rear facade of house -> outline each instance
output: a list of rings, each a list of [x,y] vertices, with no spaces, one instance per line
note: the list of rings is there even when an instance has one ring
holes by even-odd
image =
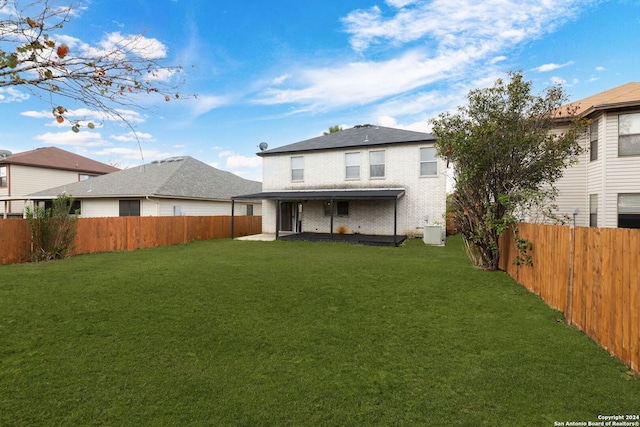
[[[435,137],[429,134],[369,125],[363,125],[258,153],[263,159],[263,192],[252,197],[263,198],[263,233],[341,233],[349,234],[422,236],[424,224],[444,226],[446,203],[446,167],[443,160],[437,157],[434,145]]]

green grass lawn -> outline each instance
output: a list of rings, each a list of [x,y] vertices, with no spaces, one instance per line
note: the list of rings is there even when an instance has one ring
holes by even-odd
[[[411,240],[399,248],[296,242],[262,242],[218,240],[125,253],[86,255],[53,262],[0,267],[0,426],[89,425],[150,426],[361,426],[365,425],[468,426],[554,426],[554,422],[598,421],[598,415],[640,414],[640,382],[625,367],[581,333],[561,322],[561,315],[502,273],[489,273],[472,268],[466,258],[459,238],[452,238],[445,248],[425,246],[420,240]]]

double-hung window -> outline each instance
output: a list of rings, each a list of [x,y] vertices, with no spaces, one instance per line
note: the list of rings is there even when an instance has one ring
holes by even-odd
[[[618,117],[618,156],[627,156],[640,155],[640,113],[632,113],[628,114],[620,114]]]
[[[291,181],[304,181],[304,156],[296,156],[291,158]]]
[[[385,151],[371,151],[369,156],[370,170],[370,178],[385,178]]]
[[[437,170],[436,147],[425,147],[420,149],[420,176],[430,176],[437,175]]]
[[[361,157],[359,152],[355,153],[345,153],[345,175],[346,179],[360,179],[360,167]]]
[[[598,226],[597,222],[598,212],[598,195],[596,194],[593,194],[589,195],[589,226],[592,227],[596,227]]]
[[[640,193],[626,193],[622,194],[618,194],[618,227],[623,228],[633,228],[637,229],[640,228]]]
[[[598,130],[599,120],[594,120],[590,126],[590,161],[598,160]]]
[[[6,187],[8,186],[7,177],[7,167],[5,166],[0,166],[0,187]]]

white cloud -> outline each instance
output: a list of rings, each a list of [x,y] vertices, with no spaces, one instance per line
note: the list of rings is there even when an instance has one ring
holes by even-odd
[[[19,102],[25,101],[31,97],[27,94],[23,93],[16,89],[11,87],[5,88],[0,88],[0,103],[4,103]]]
[[[597,0],[567,0],[561,3],[550,0],[538,2],[523,2],[519,0],[496,0],[492,1],[462,0],[453,4],[448,0],[387,0],[385,10],[378,6],[353,11],[342,19],[344,29],[350,36],[351,47],[359,54],[360,60],[317,68],[305,66],[282,73],[289,77],[284,80],[272,80],[272,85],[260,93],[254,102],[265,105],[294,104],[289,114],[312,111],[316,112],[389,100],[401,109],[402,96],[417,90],[427,90],[430,85],[452,81],[458,82],[460,77],[465,77],[467,83],[495,74],[497,64],[507,59],[505,52],[525,41],[539,38],[575,16],[588,5]],[[366,57],[368,49],[377,46],[374,60]],[[425,104],[421,110],[429,109]]]
[[[265,91],[257,103],[269,105],[287,103],[307,104],[309,109],[324,109],[330,107],[369,103],[394,95],[407,92],[444,78],[477,56],[477,52],[465,50],[447,53],[431,59],[423,50],[413,50],[390,60],[379,62],[370,61],[352,62],[337,68],[306,69],[300,72],[299,89],[271,88]]]
[[[145,119],[138,111],[123,109],[115,109],[115,114],[120,116],[108,116],[102,112],[85,108],[80,108],[78,109],[70,109],[65,113],[65,117],[75,120],[92,121],[102,122],[103,121],[117,121],[124,120],[130,123],[141,123],[145,121]],[[45,119],[52,119],[53,117],[51,110],[45,110],[35,111],[31,110],[22,112],[20,114],[27,117]]]
[[[606,70],[606,68],[601,66],[599,66],[595,68],[595,70],[601,72]]]
[[[47,133],[35,136],[35,139],[42,142],[47,145],[51,145],[92,147],[96,147],[110,145],[102,137],[99,133],[87,131],[75,132],[70,130],[65,132],[47,132]]]
[[[140,132],[134,132],[132,131],[122,135],[111,135],[110,138],[119,142],[152,142],[156,140],[151,134]]]
[[[192,116],[198,117],[207,113],[215,109],[225,105],[229,104],[230,100],[227,98],[222,96],[206,95],[200,95],[195,98],[187,100],[192,112]]]
[[[135,35],[123,35],[119,32],[106,33],[96,46],[92,46],[77,39],[72,37],[59,38],[60,41],[65,43],[72,47],[77,47],[81,54],[85,56],[103,56],[108,55],[115,59],[122,59],[128,54],[151,60],[165,58],[167,55],[167,49],[165,45],[155,38],[149,38],[139,34]]]
[[[272,84],[275,85],[280,85],[286,80],[290,78],[292,76],[289,74],[284,74],[282,75],[277,77],[272,80]]]
[[[569,66],[574,64],[574,61],[568,61],[567,63],[561,64],[552,63],[544,64],[538,67],[534,68],[535,71],[542,72],[546,72]]]
[[[230,169],[235,169],[248,167],[251,168],[262,167],[262,159],[257,156],[245,156],[230,150],[225,150],[218,153],[218,157],[223,158],[225,162],[226,167]]]
[[[346,32],[351,35],[351,45],[357,52],[386,41],[397,44],[402,44],[426,38],[435,40],[437,44],[457,48],[473,43],[485,43],[496,40],[499,44],[511,44],[516,43],[527,37],[536,37],[553,30],[555,26],[575,16],[586,3],[580,0],[529,2],[514,0],[479,1],[475,0],[460,0],[454,3],[449,0],[418,1],[414,2],[395,0],[386,3],[399,7],[412,4],[412,7],[403,7],[385,16],[380,8],[376,6],[366,10],[355,10],[342,19]]]

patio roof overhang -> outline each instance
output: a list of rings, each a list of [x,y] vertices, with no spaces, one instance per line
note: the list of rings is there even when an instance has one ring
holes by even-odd
[[[402,188],[394,188],[390,189],[378,188],[370,189],[326,189],[316,190],[286,191],[269,191],[258,193],[232,197],[232,210],[231,237],[234,238],[234,230],[235,200],[275,200],[278,205],[276,212],[276,240],[279,236],[280,206],[282,202],[294,201],[322,200],[331,202],[330,215],[330,232],[331,238],[333,241],[334,215],[333,205],[335,201],[346,200],[389,200],[393,201],[394,208],[393,221],[393,236],[394,242],[398,242],[397,233],[397,219],[398,199],[405,195],[405,190]]]
[[[270,191],[233,197],[232,200],[250,200],[254,199],[267,200],[362,200],[391,199],[398,199],[405,194],[405,190],[400,187],[395,189],[338,189],[291,191]]]

